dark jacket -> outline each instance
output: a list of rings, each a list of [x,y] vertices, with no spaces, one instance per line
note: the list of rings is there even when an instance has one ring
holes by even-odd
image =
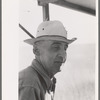
[[[19,100],[45,100],[45,94],[46,92],[49,88],[52,83],[49,77],[46,73],[46,72],[43,68],[43,67],[37,60],[33,60],[32,65],[27,68],[23,70],[19,73]]]

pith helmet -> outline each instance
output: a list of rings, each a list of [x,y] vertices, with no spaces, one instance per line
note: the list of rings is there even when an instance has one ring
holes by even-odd
[[[35,42],[43,40],[53,40],[65,42],[68,44],[69,44],[76,40],[76,38],[68,39],[67,38],[67,32],[65,28],[61,22],[59,21],[55,21],[57,20],[53,21],[45,21],[40,24],[37,29],[36,37],[34,38],[28,39],[23,41],[31,45],[33,45]]]

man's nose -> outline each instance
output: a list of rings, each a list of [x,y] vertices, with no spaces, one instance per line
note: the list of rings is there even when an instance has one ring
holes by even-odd
[[[67,54],[65,50],[63,52],[62,50],[59,54],[59,55],[63,60],[63,64],[66,60],[67,56]]]

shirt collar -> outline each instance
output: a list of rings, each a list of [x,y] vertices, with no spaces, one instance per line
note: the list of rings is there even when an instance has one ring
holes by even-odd
[[[38,73],[39,74],[41,75],[44,80],[46,84],[47,89],[49,89],[52,83],[51,79],[50,78],[47,74],[43,67],[44,66],[35,59],[32,61],[32,66]]]

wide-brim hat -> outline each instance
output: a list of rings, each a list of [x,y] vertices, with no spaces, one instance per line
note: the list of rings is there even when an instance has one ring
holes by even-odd
[[[45,21],[41,23],[37,29],[36,39],[35,37],[33,38],[27,39],[23,41],[31,45],[34,45],[35,42],[43,40],[51,40],[64,42],[68,44],[69,44],[75,41],[77,38],[67,39],[67,32],[65,28],[61,22],[59,21]]]

